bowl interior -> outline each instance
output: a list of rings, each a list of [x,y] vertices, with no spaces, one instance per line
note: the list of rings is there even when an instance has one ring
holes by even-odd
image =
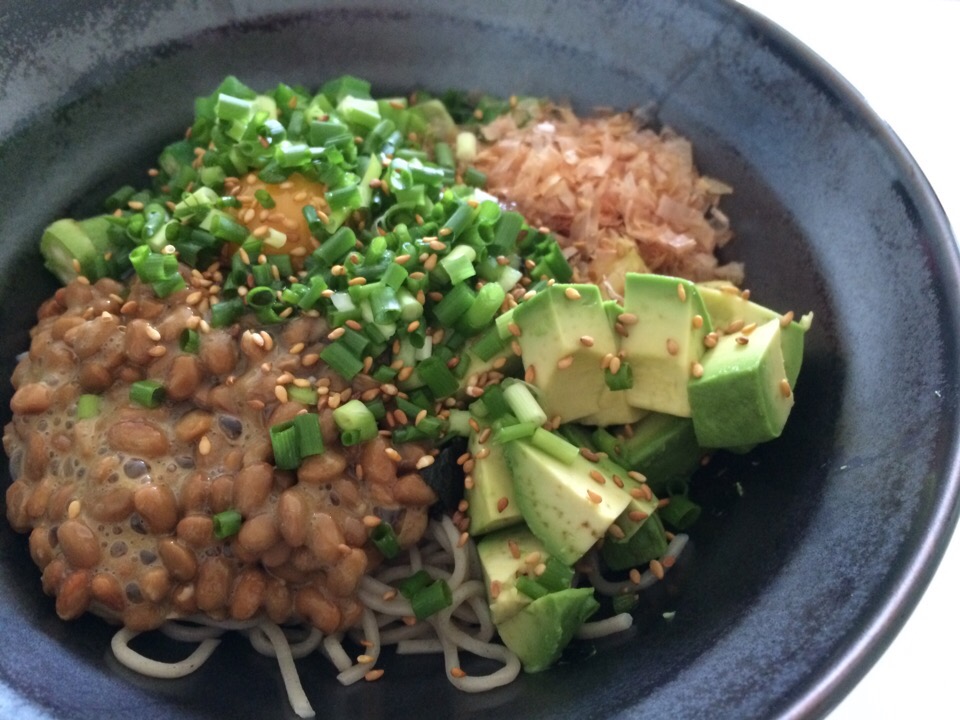
[[[343,71],[366,77],[382,92],[455,87],[568,98],[582,111],[599,104],[627,108],[654,101],[658,120],[692,139],[699,169],[734,185],[735,195],[723,205],[737,233],[726,258],[744,260],[753,297],[773,308],[815,312],[793,416],[782,438],[746,456],[724,456],[698,480],[697,491],[710,510],[694,533],[694,549],[628,634],[596,644],[596,653],[482,696],[464,696],[445,683],[438,658],[389,659],[381,682],[341,689],[330,666],[317,656],[299,662],[309,697],[329,717],[415,717],[426,711],[462,718],[508,707],[518,716],[645,714],[752,716],[826,711],[856,681],[892,636],[929,578],[956,518],[958,262],[941,210],[907,154],[855,94],[816,59],[765,22],[731,5],[708,2],[545,2],[450,8],[445,2],[273,3],[269,13],[245,1],[207,7],[175,1],[148,4],[109,2],[92,12],[61,1],[10,10],[0,26],[8,39],[0,53],[0,175],[9,191],[1,194],[0,373],[8,378],[41,302],[56,286],[41,265],[36,243],[45,224],[59,216],[91,214],[119,183],[143,184],[153,157],[190,122],[193,97],[208,93],[228,72],[261,89],[280,80],[314,86]],[[0,523],[0,624],[7,639],[0,650],[0,708],[21,708],[25,715],[86,718],[143,713],[158,718],[290,715],[274,663],[229,637],[210,663],[185,680],[162,682],[135,677],[109,658],[110,628],[92,617],[67,624],[58,621],[22,538]],[[0,423],[9,421],[10,385],[0,387]],[[677,611],[670,623],[659,615],[664,608]]]

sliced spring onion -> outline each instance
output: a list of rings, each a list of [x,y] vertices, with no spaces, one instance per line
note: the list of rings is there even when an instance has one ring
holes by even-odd
[[[299,453],[301,459],[310,456],[322,454],[325,448],[317,414],[303,413],[293,417],[293,426],[296,433]]]
[[[436,356],[431,356],[421,361],[417,366],[417,372],[420,378],[430,389],[436,398],[444,398],[455,393],[459,387],[459,382],[443,360]]]
[[[415,616],[419,620],[423,620],[451,605],[452,601],[452,592],[446,580],[439,579],[421,589],[409,599]]]
[[[329,366],[346,380],[350,380],[363,369],[363,361],[352,352],[347,345],[346,345],[339,340],[327,346],[324,350],[320,352],[320,356],[324,361]]]
[[[550,593],[542,584],[526,575],[522,575],[516,579],[515,587],[518,591],[523,594],[534,600],[535,600]]]
[[[702,510],[699,504],[693,502],[686,494],[675,494],[670,496],[668,504],[660,508],[658,512],[663,522],[680,531],[687,530],[698,520]]]
[[[622,362],[616,374],[612,373],[607,367],[604,372],[604,379],[609,390],[616,391],[629,389],[633,387],[633,377],[631,365],[627,362]]]
[[[88,419],[98,416],[100,412],[101,402],[101,397],[94,394],[81,394],[77,400],[76,418],[79,420]]]
[[[141,380],[131,384],[129,392],[129,397],[131,401],[148,408],[156,408],[162,403],[165,396],[165,390],[161,382],[153,380]]]
[[[216,514],[212,516],[213,526],[213,531],[216,538],[223,539],[230,537],[238,533],[242,523],[242,516],[237,510],[229,509]]]
[[[298,387],[294,385],[287,386],[288,397],[292,401],[311,406],[316,404],[319,398],[317,390],[309,387]]]
[[[370,537],[372,542],[386,559],[391,559],[397,556],[400,550],[400,547],[398,539],[391,524],[387,522],[381,522],[371,530]]]
[[[184,328],[180,335],[179,342],[180,349],[184,352],[195,354],[199,353],[200,339],[199,333],[195,329],[189,328]]]
[[[575,573],[573,568],[564,564],[562,561],[554,557],[549,557],[545,563],[545,569],[543,573],[537,577],[537,582],[550,592],[554,592],[565,589],[570,588]]]
[[[432,582],[432,578],[427,571],[421,569],[412,575],[397,582],[397,588],[401,595],[409,600],[418,592],[424,588]]]
[[[503,389],[503,397],[513,414],[522,422],[531,422],[541,427],[548,419],[547,415],[525,382],[516,381],[511,383]]]
[[[493,435],[493,439],[495,443],[502,444],[508,443],[512,441],[532,436],[539,427],[533,422],[519,422],[511,425],[504,425],[497,429]]]
[[[579,454],[579,448],[557,434],[546,430],[541,427],[537,427],[532,436],[531,441],[534,446],[565,464],[569,465],[573,463],[575,459]]]
[[[299,452],[299,445],[296,428],[292,420],[271,427],[269,433],[274,456],[274,463],[277,468],[286,470],[295,469],[300,466],[301,458]]]
[[[346,447],[370,440],[377,436],[378,431],[376,419],[370,410],[359,400],[353,399],[333,410],[334,421],[341,430],[341,440]]]

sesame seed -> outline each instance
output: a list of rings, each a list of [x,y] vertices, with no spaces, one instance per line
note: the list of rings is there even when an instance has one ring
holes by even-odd
[[[198,451],[200,455],[204,456],[208,455],[211,451],[212,447],[211,442],[208,437],[205,435],[201,437],[201,438],[198,444]]]
[[[482,432],[478,436],[478,441],[482,444],[487,442],[490,437],[492,433],[492,428],[488,426],[488,427],[484,428]]]
[[[566,369],[573,365],[574,359],[572,355],[568,355],[558,360],[557,365],[558,369]]]
[[[626,537],[626,535],[622,528],[615,524],[613,524],[609,527],[608,532],[609,534],[616,539],[622,539]]]
[[[508,541],[508,547],[511,554],[514,559],[519,559],[521,555],[519,546],[516,541],[512,539]]]
[[[450,669],[450,675],[455,678],[463,678],[467,676],[467,673],[459,667],[455,667]]]
[[[81,504],[79,500],[74,499],[69,503],[68,508],[67,514],[69,519],[74,519],[79,516],[81,508]]]
[[[691,376],[698,379],[702,377],[704,373],[704,369],[702,364],[695,361],[691,363]]]
[[[609,366],[609,370],[614,376],[618,373],[621,368],[621,364],[622,362],[620,358],[616,356],[613,356],[610,361]]]
[[[299,342],[290,347],[289,353],[293,354],[300,354],[303,350],[305,346],[303,342]]]
[[[384,669],[375,669],[367,672],[364,676],[365,680],[369,682],[375,681],[381,678],[384,674]]]
[[[546,564],[541,562],[536,565],[533,570],[534,576],[539,577],[545,573],[546,569]]]
[[[371,656],[366,654],[362,654],[357,657],[357,664],[369,664],[374,662],[376,660]]]
[[[490,450],[487,446],[479,450],[475,455],[475,460],[481,460],[485,458],[490,455]]]
[[[784,398],[789,398],[791,394],[791,388],[788,380],[784,378],[780,381],[779,386],[781,394]]]
[[[613,483],[619,488],[624,488],[624,483],[622,479],[617,475],[613,473],[612,478]]]
[[[185,300],[186,304],[190,306],[197,305],[202,298],[202,293],[200,290],[189,293]]]
[[[153,341],[158,341],[161,339],[161,335],[159,331],[155,327],[148,325],[145,331],[146,335]]]
[[[365,527],[372,528],[376,527],[380,525],[382,521],[379,517],[371,515],[367,515],[362,518],[362,521]]]
[[[431,455],[422,455],[416,463],[415,467],[419,470],[421,470],[434,464],[434,457]]]
[[[579,451],[582,456],[588,460],[592,462],[596,462],[600,459],[599,455],[590,449],[586,447],[580,447]]]
[[[628,513],[629,519],[634,522],[641,522],[647,519],[649,516],[647,513],[639,510],[633,510]]]
[[[383,593],[382,598],[385,601],[390,601],[396,598],[397,594],[397,590],[392,589]]]
[[[390,383],[385,383],[381,385],[381,389],[383,393],[390,396],[394,396],[398,395],[399,391],[397,387]]]
[[[595,492],[591,490],[587,490],[587,496],[590,501],[595,504],[600,504],[602,501],[602,496]]]
[[[591,470],[589,474],[592,480],[598,484],[604,485],[606,481],[605,477],[597,470]]]
[[[735,338],[735,342],[743,347],[749,343],[749,338],[742,335],[740,335]]]
[[[534,383],[536,379],[536,371],[535,366],[531,364],[526,368],[525,375],[525,381],[529,383]]]
[[[744,327],[745,323],[741,318],[737,320],[733,321],[724,329],[725,334],[733,334],[738,332]]]
[[[607,353],[601,358],[600,365],[601,369],[606,369],[610,367],[611,362],[615,356],[611,353]]]
[[[741,331],[743,335],[750,335],[754,331],[755,331],[757,327],[757,323],[753,322],[744,326]]]
[[[394,257],[394,262],[402,265],[409,261],[411,257],[410,254],[402,254]]]
[[[148,350],[148,354],[152,357],[157,358],[164,356],[167,352],[167,347],[160,345],[152,347]]]
[[[515,323],[508,323],[508,329],[511,334],[516,337],[520,337],[522,334],[520,327]]]
[[[464,479],[464,487],[469,490],[475,488],[475,483],[472,475],[466,475]]]
[[[636,585],[639,585],[641,581],[641,574],[638,569],[632,568],[629,573],[629,578],[632,583]]]
[[[588,347],[592,347],[594,344],[594,338],[588,335],[580,336],[580,342],[583,346]]]
[[[581,299],[581,295],[577,289],[572,287],[569,287],[565,289],[564,293],[566,297],[571,300],[577,300]]]
[[[780,327],[784,328],[788,327],[794,318],[794,312],[791,310],[784,314],[780,319]]]
[[[638,323],[639,319],[637,315],[633,313],[621,313],[617,318],[619,322],[626,326],[630,326],[634,325]]]
[[[346,321],[346,326],[356,331],[362,331],[362,326],[357,320],[351,319]]]
[[[650,570],[653,574],[658,580],[662,580],[665,574],[664,569],[660,561],[656,559],[652,559],[649,564]]]
[[[707,348],[713,348],[717,345],[719,337],[716,332],[710,332],[704,337],[703,341],[703,345]]]
[[[460,535],[458,540],[457,547],[464,547],[469,540],[469,536],[468,532],[464,531]]]
[[[142,210],[144,207],[144,202],[131,200],[127,203],[129,208],[136,211]]]
[[[302,359],[302,365],[305,367],[309,367],[316,364],[319,360],[319,355],[315,353],[311,353],[306,355]]]
[[[697,314],[692,317],[692,327],[695,329],[700,329],[703,325],[704,320],[702,315]]]
[[[511,342],[511,350],[515,356],[522,356],[522,349],[519,343],[515,340]]]
[[[276,385],[274,389],[274,393],[278,401],[282,403],[286,403],[289,399],[287,389],[282,385]]]
[[[666,344],[667,352],[672,356],[676,356],[679,352],[679,344],[676,340],[672,338],[667,338]]]
[[[499,595],[501,591],[502,586],[500,581],[495,580],[491,582],[490,589],[490,597],[495,600]]]

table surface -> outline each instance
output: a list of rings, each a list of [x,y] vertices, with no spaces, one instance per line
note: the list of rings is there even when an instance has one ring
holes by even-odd
[[[957,125],[957,72],[960,67],[960,0],[808,0],[799,3],[782,0],[741,0],[743,4],[767,16],[815,51],[851,83],[903,141],[936,191],[956,234],[960,236],[960,176],[955,167],[960,158],[960,136]],[[942,660],[951,641],[960,640],[960,614],[955,606],[960,594],[960,533],[956,533],[932,581],[906,625],[867,675],[829,716],[831,720],[855,720],[904,717],[957,717],[954,668]]]

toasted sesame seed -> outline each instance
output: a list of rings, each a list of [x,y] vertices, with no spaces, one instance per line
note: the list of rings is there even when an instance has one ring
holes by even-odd
[[[738,319],[731,322],[724,330],[725,334],[733,334],[739,332],[745,325],[745,321],[741,319]]]
[[[613,523],[608,529],[609,534],[616,539],[622,539],[626,537],[625,533],[621,527]]]
[[[399,462],[402,460],[402,456],[400,454],[395,448],[391,447],[387,447],[384,452],[386,456],[390,459],[395,462]]]
[[[530,383],[534,383],[536,379],[536,371],[535,366],[531,364],[526,369],[524,378],[526,382]]]
[[[311,353],[304,356],[303,357],[301,362],[304,367],[309,367],[315,365],[319,360],[319,355],[315,353]]]
[[[653,574],[658,580],[662,580],[665,574],[664,569],[660,561],[656,559],[652,559],[649,564],[650,570]]]
[[[289,399],[287,389],[282,385],[276,385],[274,389],[274,393],[278,401],[282,403],[286,403]]]
[[[601,369],[606,369],[610,367],[611,362],[615,356],[611,353],[607,353],[601,358],[600,365]]]
[[[396,598],[398,591],[394,589],[392,589],[383,593],[382,598],[385,601],[390,601]]]
[[[691,376],[698,379],[702,377],[704,373],[704,369],[702,364],[698,362],[694,361],[691,364],[691,368],[690,370]]]
[[[465,475],[464,482],[464,487],[469,490],[475,488],[475,482],[472,475],[467,474],[469,475]]]
[[[577,300],[581,299],[581,295],[577,289],[572,287],[569,287],[565,289],[564,293],[567,299],[573,300]]]
[[[375,669],[367,672],[364,676],[365,680],[369,682],[375,681],[381,678],[384,674],[384,669]],[[415,617],[414,620],[415,623]]]
[[[434,464],[435,460],[432,455],[422,455],[417,461],[415,466],[417,470],[421,470]]]
[[[69,519],[74,519],[79,516],[81,508],[81,504],[79,500],[74,499],[69,503],[67,513]]]
[[[346,321],[345,325],[351,329],[359,332],[363,329],[362,325],[358,321],[351,319]]]
[[[747,336],[757,329],[757,322],[753,322],[744,326],[741,331],[743,335]]]
[[[632,583],[636,585],[639,585],[641,581],[641,574],[637,568],[632,568],[629,573],[629,578]]]
[[[490,589],[490,597],[495,600],[499,595],[501,591],[502,586],[500,581],[495,580],[491,582]]]
[[[467,673],[459,667],[453,667],[450,671],[451,676],[458,679],[466,677]]]
[[[716,332],[711,332],[704,336],[703,345],[707,348],[713,348],[717,345],[719,337]]]
[[[480,460],[486,458],[490,453],[489,447],[484,447],[479,450],[475,455],[475,460]]]
[[[621,368],[621,360],[618,356],[613,356],[610,361],[609,366],[609,370],[614,376],[618,373]]]
[[[376,658],[366,654],[362,654],[358,656],[356,660],[358,664],[369,664],[374,662]]]
[[[704,320],[702,315],[697,314],[692,317],[692,327],[695,329],[700,329],[703,325]]]
[[[508,547],[511,554],[514,559],[519,559],[521,556],[521,552],[519,546],[514,539],[509,539],[508,542]]]
[[[557,361],[557,367],[560,369],[566,369],[572,366],[574,359],[572,355],[569,355],[564,357]]]
[[[749,338],[743,335],[740,335],[735,338],[735,342],[743,347],[749,343]]]
[[[682,283],[677,283],[677,296],[681,302],[685,302],[687,297],[686,290]]]
[[[617,320],[625,326],[630,326],[634,325],[638,323],[639,319],[637,315],[633,313],[625,312],[627,313],[622,313],[618,316]]]
[[[546,563],[540,562],[533,568],[533,572],[534,576],[539,577],[545,573],[546,569]]]
[[[515,356],[522,356],[522,349],[519,343],[514,339],[511,343],[511,350]]]
[[[148,351],[148,353],[151,357],[158,358],[164,356],[167,352],[167,347],[160,345],[151,347]]]
[[[488,427],[484,428],[482,432],[478,436],[478,441],[482,444],[487,442],[490,437],[492,433],[492,428],[488,426]]]
[[[372,528],[379,526],[382,522],[382,519],[376,516],[372,515],[367,515],[362,518],[362,521],[365,527]]]
[[[512,322],[508,324],[508,329],[511,334],[516,337],[520,337],[522,334],[520,327],[515,323]]]
[[[780,327],[784,328],[788,327],[794,318],[794,312],[791,310],[784,314],[780,319]]]
[[[580,447],[579,450],[580,453],[583,457],[592,462],[596,462],[601,458],[597,453],[586,447]]]
[[[208,455],[211,451],[212,447],[211,442],[208,437],[205,435],[201,437],[201,438],[198,444],[198,451],[200,455],[204,456]]]
[[[155,341],[159,341],[162,337],[160,333],[156,328],[151,325],[148,325],[145,333],[151,340]]]
[[[597,493],[593,491],[588,489],[586,494],[588,498],[592,503],[596,504],[600,504],[602,501],[602,496]]]
[[[679,352],[680,349],[679,344],[674,338],[668,338],[666,342],[666,348],[668,353],[672,356],[676,356]]]
[[[581,336],[579,340],[582,345],[586,347],[592,347],[594,344],[594,338],[588,335],[583,335],[585,336]]]
[[[782,397],[789,398],[792,391],[788,380],[785,378],[780,381],[779,386]]]
[[[591,470],[589,474],[592,480],[598,484],[603,485],[606,483],[606,478],[597,470]]]
[[[142,210],[144,207],[144,202],[132,200],[127,203],[129,208],[136,211]]]

